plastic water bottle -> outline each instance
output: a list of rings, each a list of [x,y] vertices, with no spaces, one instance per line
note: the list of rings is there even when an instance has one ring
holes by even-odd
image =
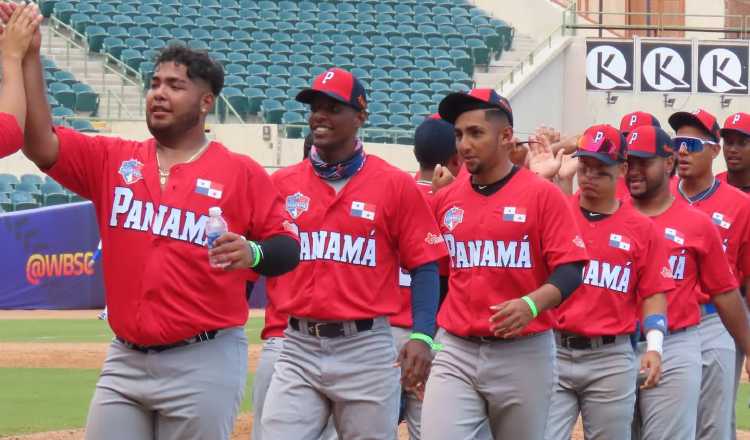
[[[210,249],[214,247],[214,242],[223,234],[229,230],[226,222],[222,216],[222,211],[220,207],[211,207],[209,210],[209,217],[206,225],[207,247]],[[226,267],[227,263],[221,264],[216,264],[209,256],[209,262],[212,267],[221,268]]]

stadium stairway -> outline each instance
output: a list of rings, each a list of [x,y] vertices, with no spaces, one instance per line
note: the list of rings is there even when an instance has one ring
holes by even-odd
[[[51,59],[59,66],[71,72],[81,81],[91,86],[100,96],[100,103],[99,116],[106,119],[143,119],[145,114],[142,101],[142,90],[137,86],[123,83],[121,77],[116,74],[109,72],[105,74],[104,58],[101,54],[90,53],[85,49],[80,49],[69,44],[67,39],[51,31],[47,23],[42,28],[43,39],[42,46],[42,54]],[[118,105],[121,101],[125,106]]]
[[[497,86],[509,73],[516,66],[530,54],[539,43],[534,37],[516,32],[513,41],[512,47],[508,50],[504,51],[499,59],[491,59],[490,63],[486,70],[475,70],[474,75],[474,80],[477,87],[484,88],[497,88]]]

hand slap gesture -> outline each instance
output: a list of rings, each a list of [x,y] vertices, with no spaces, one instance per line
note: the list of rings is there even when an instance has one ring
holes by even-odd
[[[38,30],[43,18],[39,13],[38,6],[32,2],[23,6],[15,6],[6,21],[4,15],[2,18],[6,23],[0,34],[0,51],[5,59],[11,58],[21,60],[25,55],[33,37]],[[0,11],[5,10],[1,6]]]

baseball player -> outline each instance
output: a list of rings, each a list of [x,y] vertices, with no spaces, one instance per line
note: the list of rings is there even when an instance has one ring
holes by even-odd
[[[273,374],[275,364],[282,349],[284,341],[284,331],[287,327],[288,317],[278,311],[271,297],[268,296],[264,316],[264,327],[261,333],[261,338],[264,342],[258,361],[254,376],[252,393],[253,405],[253,423],[251,440],[262,440],[262,420],[264,404]],[[338,438],[333,421],[330,417],[328,423],[319,438],[323,440],[335,440]]]
[[[422,416],[422,436],[428,440],[476,438],[487,420],[494,439],[542,440],[555,377],[554,339],[550,330],[555,320],[550,310],[581,283],[581,269],[588,258],[569,206],[559,189],[525,169],[512,164],[508,156],[513,136],[513,115],[509,102],[490,89],[474,89],[467,93],[451,93],[440,103],[439,112],[446,121],[454,123],[458,150],[470,175],[459,176],[453,184],[439,191],[434,197],[434,207],[441,231],[450,251],[450,272],[448,294],[438,316],[439,331],[438,340],[444,348],[436,354],[426,388]]]
[[[750,193],[750,147],[750,114],[741,112],[728,116],[720,133],[723,143],[723,153],[727,168],[727,171],[717,174],[716,179],[726,182],[745,193]]]
[[[719,153],[720,130],[714,116],[703,110],[692,112],[678,112],[669,117],[669,123],[676,132],[674,144],[678,152],[678,163],[677,172],[680,179],[678,184],[673,186],[673,193],[710,216],[722,239],[722,243],[731,268],[740,286],[746,288],[750,274],[750,253],[748,249],[750,238],[750,199],[740,191],[715,178],[712,172],[712,161]],[[731,427],[735,400],[726,397],[733,395],[735,381],[740,375],[735,376],[737,359],[735,345],[712,304],[703,304],[702,317],[699,328],[702,344],[702,360],[703,364],[701,394],[698,417],[697,439],[727,439],[733,436]]]
[[[3,81],[0,87],[0,158],[8,156],[18,151],[23,144],[23,132],[27,112],[25,90],[23,83],[22,61],[32,40],[35,36],[43,18],[39,12],[38,6],[33,2],[17,8],[9,15],[3,17],[5,25],[0,36],[0,51]]]
[[[37,44],[32,46],[24,61],[24,78],[29,109],[23,151],[37,166],[63,185],[94,203],[104,249],[103,266],[110,325],[116,336],[109,349],[91,404],[86,425],[86,439],[228,439],[240,404],[247,375],[247,342],[243,328],[249,314],[244,291],[249,267],[263,275],[278,275],[293,269],[299,261],[299,243],[280,198],[262,167],[250,158],[231,152],[218,142],[209,142],[204,135],[205,118],[224,84],[222,67],[205,54],[180,46],[169,46],[159,54],[147,98],[147,123],[153,138],[142,142],[106,137],[90,137],[62,127],[52,127]],[[219,207],[230,231],[215,239],[211,249],[207,250],[206,224],[211,207]],[[224,269],[209,266],[209,258]]]
[[[558,380],[552,400],[545,436],[546,440],[569,439],[579,413],[582,417],[585,437],[589,439],[630,439],[637,370],[634,351],[628,335],[635,331],[637,319],[643,315],[644,331],[650,344],[641,362],[641,371],[647,375],[643,388],[655,387],[660,379],[662,342],[667,331],[666,298],[664,293],[674,287],[665,245],[650,220],[616,197],[616,183],[626,169],[625,140],[618,130],[609,125],[595,125],[585,131],[574,156],[578,158],[577,176],[581,192],[572,199],[578,223],[591,260],[583,270],[583,284],[557,310],[558,324],[556,328]]]
[[[266,398],[262,420],[264,439],[317,439],[332,413],[340,439],[395,439],[400,394],[399,375],[406,389],[418,388],[424,381],[431,359],[432,338],[439,294],[439,283],[436,261],[448,254],[426,201],[412,178],[379,158],[365,153],[356,132],[365,123],[367,103],[365,90],[357,78],[345,70],[332,68],[315,78],[311,87],[300,92],[296,99],[311,106],[309,121],[314,140],[309,159],[274,174],[272,180],[286,201],[286,207],[299,229],[301,247],[300,266],[292,273],[268,280],[268,294],[280,312],[290,317],[283,345]],[[387,318],[400,310],[401,300],[398,287],[399,265],[409,270],[411,275],[412,333],[398,355]]]
[[[695,439],[701,379],[701,343],[698,329],[701,313],[700,304],[713,304],[725,325],[741,347],[749,343],[747,322],[742,312],[742,302],[737,289],[737,281],[732,273],[722,248],[721,237],[707,215],[674,196],[670,189],[670,180],[675,168],[676,158],[672,140],[660,127],[641,126],[633,130],[627,139],[628,161],[627,181],[635,208],[652,219],[668,248],[671,268],[676,288],[667,294],[669,331],[664,341],[662,365],[662,377],[658,387],[640,390],[638,402],[641,415],[640,428],[642,439]]]

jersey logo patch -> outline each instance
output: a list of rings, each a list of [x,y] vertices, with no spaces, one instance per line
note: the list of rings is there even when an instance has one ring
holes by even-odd
[[[363,202],[357,201],[353,201],[351,207],[350,215],[354,217],[363,218],[369,220],[374,221],[375,217],[376,205],[370,204]]]
[[[712,219],[713,223],[724,229],[729,229],[731,226],[731,221],[728,217],[723,214],[718,212],[714,212],[712,215]]]
[[[137,182],[143,178],[142,174],[143,164],[135,159],[131,159],[122,162],[121,166],[118,171],[121,176],[126,184],[130,185]]]
[[[464,211],[460,208],[454,206],[447,211],[444,215],[443,220],[443,224],[451,231],[453,231],[455,227],[463,221]]]
[[[665,228],[665,238],[676,243],[680,245],[684,245],[684,236],[680,235],[680,233],[674,229],[672,228]]]
[[[503,214],[503,221],[521,223],[525,223],[526,219],[526,212],[525,208],[515,207],[504,207]]]
[[[217,199],[221,199],[223,192],[223,185],[218,183],[212,182],[208,180],[200,178],[196,180],[196,184],[195,193],[196,193],[212,198]]]
[[[630,250],[631,244],[626,238],[619,234],[611,234],[609,240],[609,245],[612,247],[623,250],[628,251]]]
[[[442,236],[433,234],[429,232],[428,232],[426,237],[425,240],[426,243],[432,245],[436,245],[444,242],[444,238]]]
[[[295,219],[296,219],[303,213],[308,210],[309,206],[310,198],[306,196],[299,192],[292,195],[286,197],[286,209],[289,214]]]

